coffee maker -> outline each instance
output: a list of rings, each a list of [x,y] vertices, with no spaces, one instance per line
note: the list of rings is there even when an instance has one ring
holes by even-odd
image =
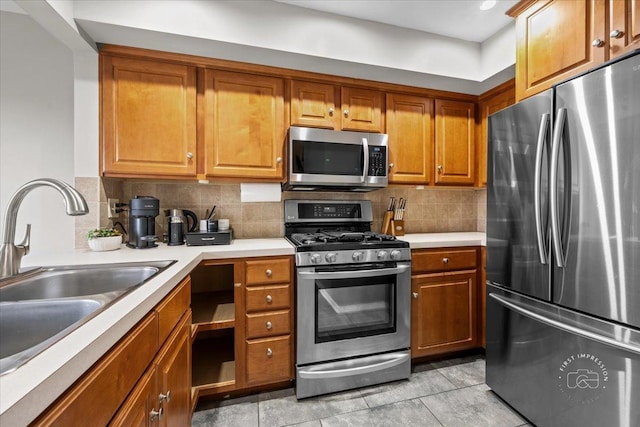
[[[184,244],[184,237],[186,232],[192,232],[196,230],[198,226],[198,222],[196,214],[192,211],[188,210],[174,209],[168,209],[164,211],[167,218],[167,244],[170,246]],[[192,223],[189,225],[189,220]]]
[[[157,247],[157,237],[155,231],[155,217],[159,215],[159,200],[153,197],[147,196],[135,196],[129,203],[129,239],[127,246],[133,248],[142,249],[146,248]]]

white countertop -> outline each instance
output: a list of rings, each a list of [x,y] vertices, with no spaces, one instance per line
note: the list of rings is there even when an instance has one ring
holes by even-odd
[[[14,371],[0,376],[0,425],[22,426],[28,424],[54,401],[175,287],[201,260],[266,256],[294,255],[294,248],[283,238],[236,239],[230,245],[208,246],[168,246],[161,244],[157,248],[142,250],[131,249],[124,246],[119,250],[107,252],[92,252],[88,250],[71,250],[67,252],[45,253],[31,253],[23,258],[23,267],[38,266],[73,265],[167,260],[177,260],[174,264],[106,309],[101,313]],[[485,233],[469,232],[465,233],[425,233],[404,235],[401,239],[409,242],[412,249],[439,247],[470,246],[485,245]]]

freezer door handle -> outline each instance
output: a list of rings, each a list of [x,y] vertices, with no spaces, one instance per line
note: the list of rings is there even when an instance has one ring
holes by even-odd
[[[551,162],[550,167],[550,181],[549,185],[550,209],[552,238],[555,258],[557,267],[563,268],[565,263],[564,260],[559,220],[558,197],[558,167],[561,142],[566,120],[566,116],[567,112],[566,108],[559,108],[553,134]]]
[[[535,217],[536,233],[540,263],[547,264],[547,255],[548,251],[546,247],[544,233],[542,224],[541,199],[541,179],[543,154],[550,118],[550,113],[545,113],[541,115],[536,150],[534,185],[534,203]]]
[[[553,318],[547,315],[536,312],[534,308],[525,303],[493,293],[489,293],[489,297],[493,299],[505,307],[517,313],[554,328],[586,338],[590,340],[635,354],[640,356],[640,346],[632,342],[622,342],[606,335],[585,329],[575,324],[576,323],[573,319],[567,318],[559,314],[554,314]]]

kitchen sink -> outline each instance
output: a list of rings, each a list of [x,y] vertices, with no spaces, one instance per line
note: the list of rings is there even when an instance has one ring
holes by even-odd
[[[104,305],[104,301],[92,299],[72,299],[51,301],[43,300],[0,303],[0,367],[0,374],[13,369],[68,333],[82,320],[88,317]]]
[[[108,306],[168,267],[176,261],[149,262],[50,267],[42,268],[22,276],[0,281],[0,375],[10,372],[71,332],[108,307]]]
[[[129,263],[75,266],[49,267],[14,283],[3,286],[0,282],[0,302],[74,297],[123,292],[143,283],[173,263],[175,261],[159,261],[161,262]]]

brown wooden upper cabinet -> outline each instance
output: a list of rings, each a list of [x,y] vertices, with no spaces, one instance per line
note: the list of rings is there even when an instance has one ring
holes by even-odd
[[[477,186],[486,186],[487,182],[487,167],[488,133],[488,116],[511,105],[515,102],[515,82],[513,79],[483,94],[479,98],[479,110],[480,120],[476,142],[477,148],[477,163],[478,167],[476,172],[477,178]]]
[[[274,77],[206,69],[205,74],[204,121],[205,175],[209,177],[240,177],[274,179],[281,180],[283,176],[284,143],[286,126],[284,102],[284,80]]]
[[[435,185],[474,185],[475,179],[475,146],[474,142],[475,124],[475,103],[463,101],[443,100],[436,99],[435,104]]]
[[[516,99],[520,100],[549,88],[554,84],[587,70],[603,62],[640,46],[640,0],[577,0],[573,1],[557,0],[523,0],[506,13],[516,18]],[[609,15],[609,22],[605,21]]]
[[[196,177],[196,67],[148,60],[101,56],[102,85],[101,108],[102,127],[101,140],[101,173],[106,176],[149,175],[162,175],[170,177]]]
[[[430,98],[400,94],[390,93],[386,97],[386,114],[387,132],[389,136],[389,182],[394,183],[408,183],[425,184],[430,182],[432,177],[433,127],[433,108],[434,100]]]
[[[384,95],[381,91],[343,86],[299,80],[292,80],[291,85],[291,125],[298,126],[317,127],[341,130],[376,132],[380,133],[384,131],[383,115],[382,111],[384,106]]]

